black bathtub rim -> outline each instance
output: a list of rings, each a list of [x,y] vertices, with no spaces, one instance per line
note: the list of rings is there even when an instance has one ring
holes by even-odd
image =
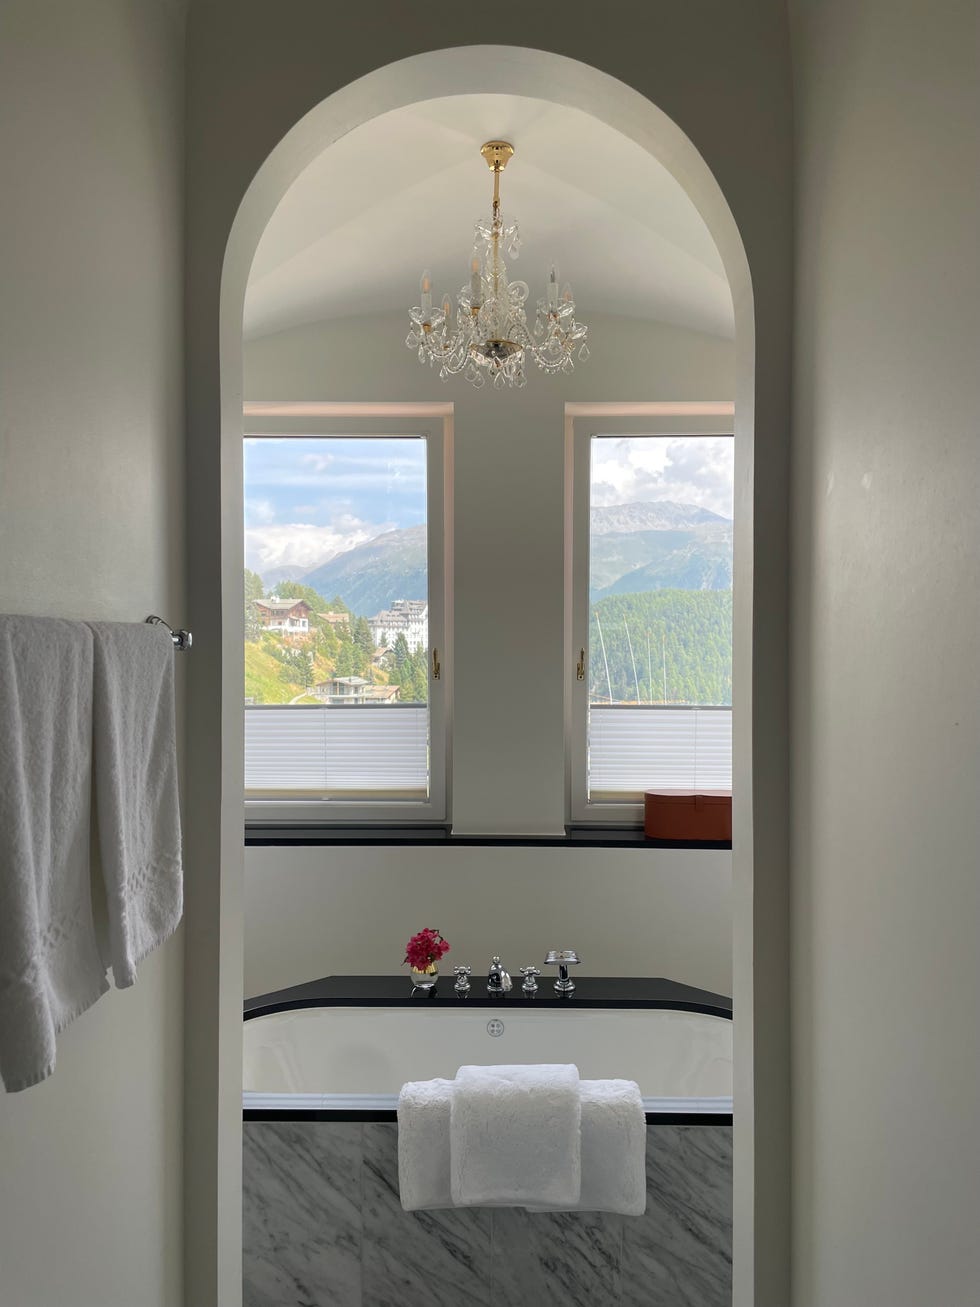
[[[555,1014],[576,1011],[617,1010],[666,1010],[695,1013],[729,1020],[733,1018],[732,998],[661,977],[621,977],[587,976],[577,979],[577,988],[571,996],[556,995],[548,978],[543,976],[536,996],[528,999],[517,986],[507,995],[489,995],[481,978],[473,976],[469,993],[462,997],[454,991],[451,976],[443,977],[445,985],[426,994],[412,991],[406,976],[329,976],[244,1000],[243,1021],[281,1013],[321,1007],[412,1008],[424,1002],[429,1008],[456,1010],[479,1007],[500,1010],[536,1010]]]

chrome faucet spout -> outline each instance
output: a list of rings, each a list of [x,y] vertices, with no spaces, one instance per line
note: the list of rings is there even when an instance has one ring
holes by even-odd
[[[501,994],[510,991],[512,987],[512,980],[510,975],[502,965],[500,957],[495,955],[491,960],[487,980],[487,989],[489,993]]]

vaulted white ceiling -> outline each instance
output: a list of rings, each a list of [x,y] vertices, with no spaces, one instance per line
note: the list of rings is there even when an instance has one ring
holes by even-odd
[[[542,295],[552,261],[571,283],[581,321],[597,313],[674,323],[724,337],[734,334],[731,298],[719,255],[699,213],[667,170],[632,141],[582,111],[506,94],[437,98],[377,117],[356,128],[322,153],[297,179],[278,206],[258,246],[246,294],[244,325],[249,338],[303,323],[401,310],[418,303],[418,280],[423,267],[431,268],[436,295],[455,294],[467,278],[475,218],[489,213],[493,179],[478,150],[486,139],[508,139],[517,151],[500,180],[503,214],[520,222],[521,256],[509,264],[511,277],[529,282],[532,304]]]

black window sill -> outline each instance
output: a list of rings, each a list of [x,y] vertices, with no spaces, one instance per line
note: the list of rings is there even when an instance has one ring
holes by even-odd
[[[567,826],[563,835],[529,836],[510,835],[488,836],[456,834],[446,825],[388,827],[376,826],[310,826],[255,823],[246,826],[244,840],[245,847],[282,846],[390,846],[521,847],[614,848],[731,850],[731,841],[673,841],[652,839],[645,836],[642,827],[617,827]]]

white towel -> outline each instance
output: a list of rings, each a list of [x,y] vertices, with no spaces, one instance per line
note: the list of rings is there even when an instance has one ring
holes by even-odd
[[[582,1106],[581,1129],[581,1190],[578,1202],[531,1210],[553,1210],[605,1211],[635,1216],[643,1215],[646,1208],[646,1119],[640,1090],[636,1082],[620,1079],[581,1080],[580,1088]]]
[[[94,758],[98,844],[108,912],[108,955],[117,988],[134,984],[138,962],[173,933],[182,915],[182,871],[176,759],[173,646],[169,631],[159,624],[89,623],[94,639]]]
[[[450,1130],[452,1199],[457,1206],[554,1205],[577,1202],[580,1196],[581,1110],[578,1069],[572,1064],[543,1064],[539,1065],[461,1066],[453,1086]]]
[[[409,1211],[434,1208],[448,1208],[453,1206],[450,1179],[450,1118],[453,1081],[438,1078],[429,1081],[409,1082],[402,1086],[397,1105],[399,1189],[402,1207]]]
[[[93,922],[90,875],[92,636],[85,624],[50,618],[0,616],[0,1077],[7,1092],[20,1091],[45,1079],[55,1069],[55,1035],[108,989]]]

